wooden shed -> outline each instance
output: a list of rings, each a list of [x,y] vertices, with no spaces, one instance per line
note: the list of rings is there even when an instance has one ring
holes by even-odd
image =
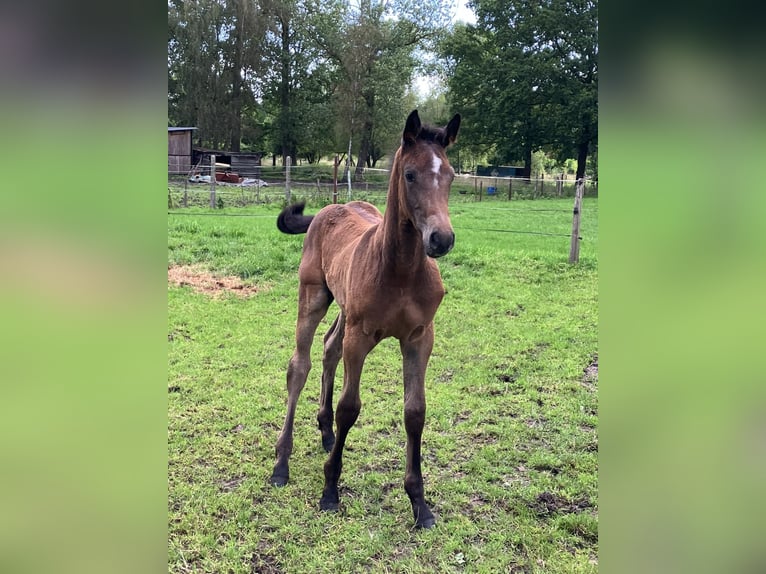
[[[209,159],[211,154],[216,156],[216,162],[230,165],[231,171],[237,173],[243,177],[261,177],[261,173],[260,169],[263,152],[235,152],[194,147],[192,151],[192,166],[200,165],[202,171],[209,170]]]
[[[168,173],[181,173],[185,174],[189,172],[192,166],[192,134],[196,127],[168,127]]]
[[[253,153],[240,152],[231,154],[231,169],[241,175],[248,177],[261,177],[261,173],[260,169],[261,165],[261,158],[262,154],[259,152]]]

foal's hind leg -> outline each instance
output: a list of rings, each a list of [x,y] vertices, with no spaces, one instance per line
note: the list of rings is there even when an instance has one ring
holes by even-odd
[[[289,458],[292,452],[293,440],[293,423],[298,399],[304,386],[311,367],[310,352],[312,342],[318,324],[325,315],[332,300],[332,296],[324,285],[301,284],[299,291],[299,306],[296,330],[296,349],[289,363],[287,374],[287,388],[288,392],[287,411],[284,424],[276,445],[276,461],[271,478],[271,483],[277,486],[284,486],[289,481]]]
[[[433,344],[433,324],[426,329],[422,336],[415,341],[403,340],[400,343],[403,359],[404,387],[404,419],[407,436],[405,489],[410,499],[416,526],[422,528],[430,528],[435,525],[435,518],[425,502],[421,464],[421,438],[425,420],[426,404],[424,379],[426,368]]]
[[[337,510],[339,505],[338,482],[342,468],[342,454],[348,432],[355,422],[359,414],[361,407],[359,388],[360,378],[365,358],[376,344],[373,338],[364,334],[359,326],[348,329],[343,340],[344,384],[338,403],[335,416],[337,431],[336,441],[324,466],[325,478],[325,484],[320,503],[321,510]]]
[[[321,432],[323,448],[329,453],[332,449],[335,442],[335,436],[333,430],[333,398],[334,382],[337,366],[342,356],[343,339],[345,330],[345,316],[341,310],[324,339],[323,368],[320,401],[320,407],[317,417],[319,428]]]

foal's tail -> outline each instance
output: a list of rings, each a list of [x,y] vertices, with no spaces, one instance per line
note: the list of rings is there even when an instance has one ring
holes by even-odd
[[[314,216],[306,216],[302,214],[306,203],[300,202],[289,206],[283,209],[277,219],[277,228],[282,232],[288,234],[299,234],[306,233]]]

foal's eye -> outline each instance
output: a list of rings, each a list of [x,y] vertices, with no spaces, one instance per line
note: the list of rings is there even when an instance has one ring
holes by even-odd
[[[411,183],[415,181],[415,174],[411,172],[407,172],[406,174],[405,172],[405,178],[407,181],[407,182]]]

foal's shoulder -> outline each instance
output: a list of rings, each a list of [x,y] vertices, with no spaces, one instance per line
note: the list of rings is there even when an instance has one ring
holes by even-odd
[[[382,215],[376,207],[368,203],[360,201],[353,201],[346,204],[335,204],[329,205],[321,209],[314,219],[318,219],[322,226],[328,225],[332,227],[340,226],[353,228],[358,227],[365,229],[371,225],[379,223],[382,219]]]
[[[353,201],[346,204],[346,208],[354,212],[366,220],[372,223],[379,223],[382,219],[382,214],[375,206],[369,203],[361,201]]]

